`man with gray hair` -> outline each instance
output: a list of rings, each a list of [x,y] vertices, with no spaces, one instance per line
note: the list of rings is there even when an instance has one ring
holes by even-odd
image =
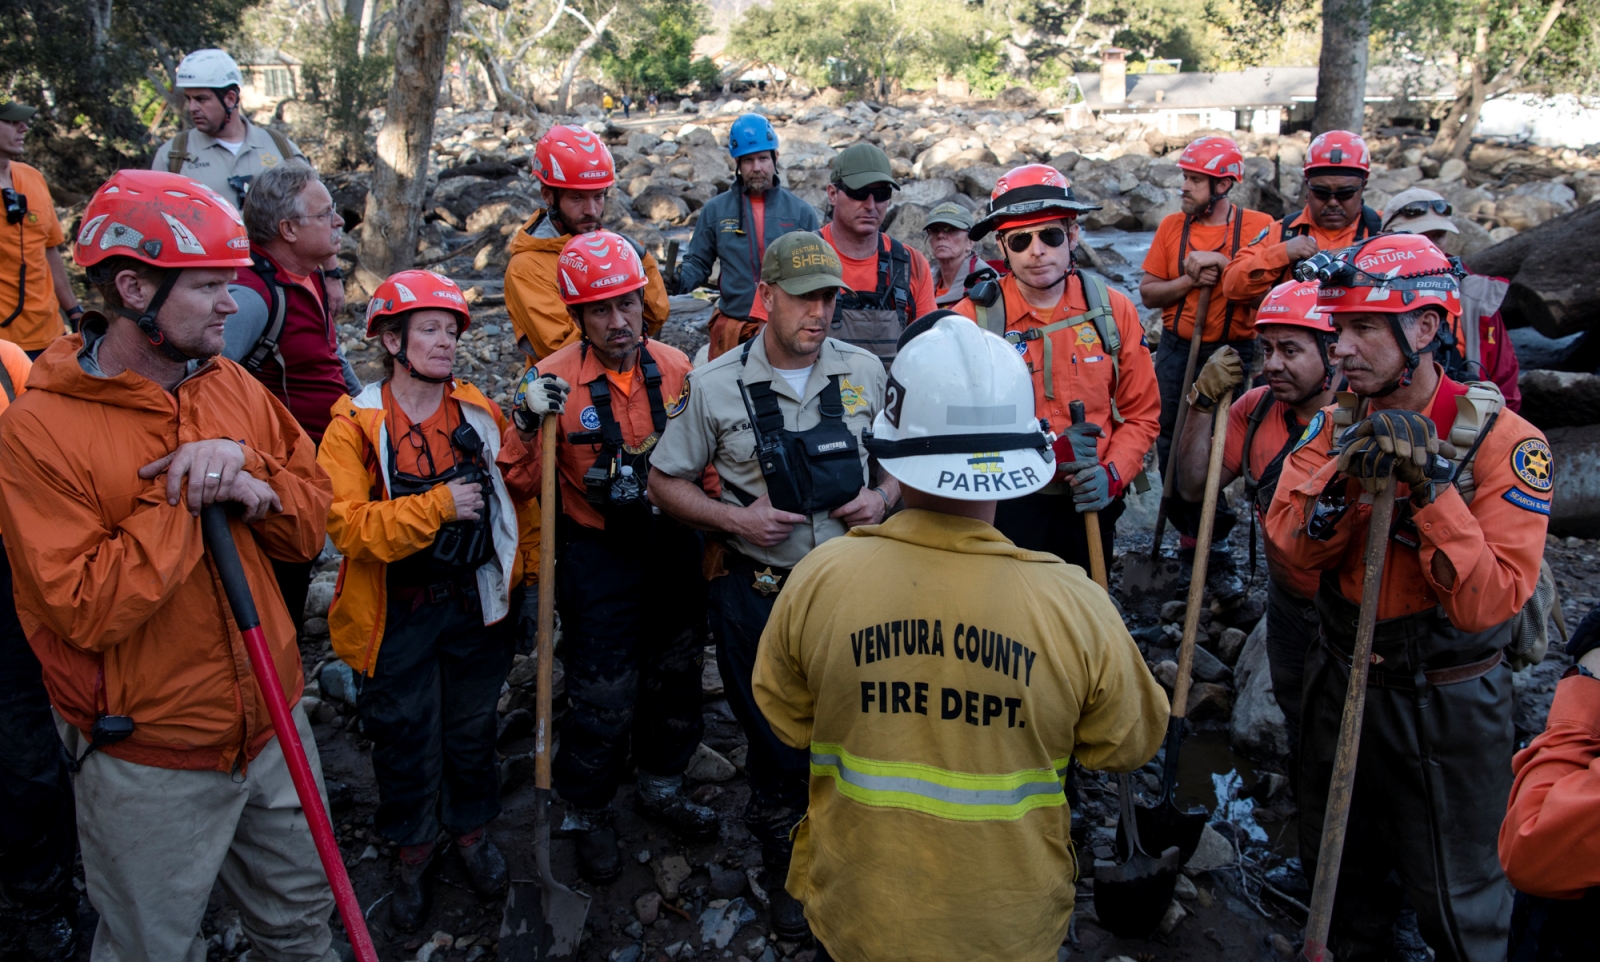
[[[226,320],[224,356],[245,366],[282,402],[318,446],[331,418],[331,408],[342,396],[358,394],[362,386],[340,350],[322,267],[339,249],[343,223],[330,194],[310,165],[292,160],[259,174],[247,195],[242,214],[250,242],[251,269],[240,270],[229,291],[240,309]],[[300,627],[312,564],[272,561],[289,611]]]

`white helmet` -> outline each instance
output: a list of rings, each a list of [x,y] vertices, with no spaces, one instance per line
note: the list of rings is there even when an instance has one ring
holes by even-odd
[[[877,415],[866,448],[888,472],[904,484],[928,493],[960,500],[984,501],[1016,498],[1044,488],[1056,474],[1052,438],[1036,419],[1033,383],[1025,362],[1008,342],[953,311],[935,311],[914,322],[901,337],[899,351],[891,367],[884,409]]]
[[[177,69],[176,84],[177,88],[199,88],[222,89],[232,86],[242,86],[243,82],[240,68],[228,53],[220,49],[209,48],[194,51],[183,58]]]

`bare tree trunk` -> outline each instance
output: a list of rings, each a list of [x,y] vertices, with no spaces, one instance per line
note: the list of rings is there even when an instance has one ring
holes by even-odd
[[[389,97],[385,118],[376,142],[376,158],[366,205],[358,256],[357,281],[369,293],[388,275],[411,266],[415,258],[417,226],[427,184],[427,163],[449,38],[459,20],[462,0],[400,0],[397,20],[394,85]]]
[[[1342,129],[1360,133],[1363,126],[1365,87],[1368,73],[1371,0],[1323,0],[1322,35],[1318,80],[1313,122],[1313,134],[1319,134],[1327,130]]]
[[[563,69],[561,82],[556,93],[556,113],[568,113],[570,106],[569,100],[571,86],[578,66],[591,49],[598,43],[618,9],[618,5],[614,5],[597,21],[591,23],[579,13],[567,7],[566,12],[583,22],[590,34],[580,42],[569,57]]]
[[[527,102],[512,88],[499,60],[491,55],[485,43],[472,44],[473,52],[481,64],[496,102],[496,109],[510,113],[529,114]]]
[[[357,51],[359,57],[365,58],[368,54],[374,34],[373,25],[378,0],[366,0],[361,8],[359,22],[358,46]],[[351,2],[360,2],[360,0],[351,0]]]
[[[1487,0],[1480,0],[1476,12],[1477,24],[1469,88],[1457,98],[1429,150],[1430,155],[1439,158],[1447,156],[1464,159],[1471,143],[1471,136],[1481,115],[1483,107],[1489,99],[1507,92],[1516,84],[1528,62],[1543,44],[1554,23],[1562,14],[1566,0],[1555,0],[1547,10],[1537,30],[1516,60],[1489,80],[1487,72],[1489,6]]]

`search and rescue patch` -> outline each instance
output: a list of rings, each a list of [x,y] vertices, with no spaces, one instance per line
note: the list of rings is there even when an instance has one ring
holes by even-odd
[[[1527,494],[1515,488],[1510,488],[1504,493],[1503,498],[1514,505],[1525,510],[1547,516],[1550,514],[1550,507],[1551,503],[1549,499],[1541,499]]]
[[[1248,246],[1253,246],[1258,244],[1266,238],[1271,228],[1271,224],[1267,227],[1264,227],[1256,237],[1249,242]]]
[[[1076,335],[1076,344],[1086,346],[1099,343],[1100,339],[1092,321],[1086,321],[1072,328]]]
[[[1553,487],[1552,468],[1553,456],[1546,442],[1538,438],[1529,438],[1519,443],[1512,451],[1511,460],[1512,466],[1519,479],[1536,491],[1547,492]],[[1548,501],[1546,505],[1544,513],[1548,513]]]
[[[861,387],[853,385],[848,379],[841,379],[839,387],[842,406],[846,415],[852,415],[869,408],[869,404]]]
[[[1041,479],[1031,465],[1008,470],[1005,466],[1006,460],[1004,454],[997,452],[978,452],[967,458],[968,470],[959,472],[940,470],[935,486],[935,491],[1005,493],[1025,490],[1040,483]]]
[[[601,425],[600,419],[594,406],[591,405],[584,408],[580,414],[580,423],[585,429],[593,431],[599,429]]]
[[[1324,411],[1319,410],[1314,415],[1301,436],[1296,442],[1290,454],[1299,450],[1321,433],[1326,419]]]
[[[666,413],[669,418],[674,418],[680,415],[686,409],[690,396],[690,380],[687,376],[684,380],[681,392],[668,406]]]
[[[753,572],[753,586],[755,590],[764,596],[770,596],[780,591],[780,584],[784,576],[773,572],[769,565],[765,570]]]

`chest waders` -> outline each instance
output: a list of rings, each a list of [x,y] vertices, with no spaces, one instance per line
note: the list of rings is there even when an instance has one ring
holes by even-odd
[[[908,249],[896,240],[880,233],[881,240],[878,255],[878,276],[876,288],[871,294],[842,288],[837,298],[830,332],[831,336],[869,351],[880,358],[887,370],[895,356],[900,335],[915,318],[916,307],[910,291],[911,258]]]

